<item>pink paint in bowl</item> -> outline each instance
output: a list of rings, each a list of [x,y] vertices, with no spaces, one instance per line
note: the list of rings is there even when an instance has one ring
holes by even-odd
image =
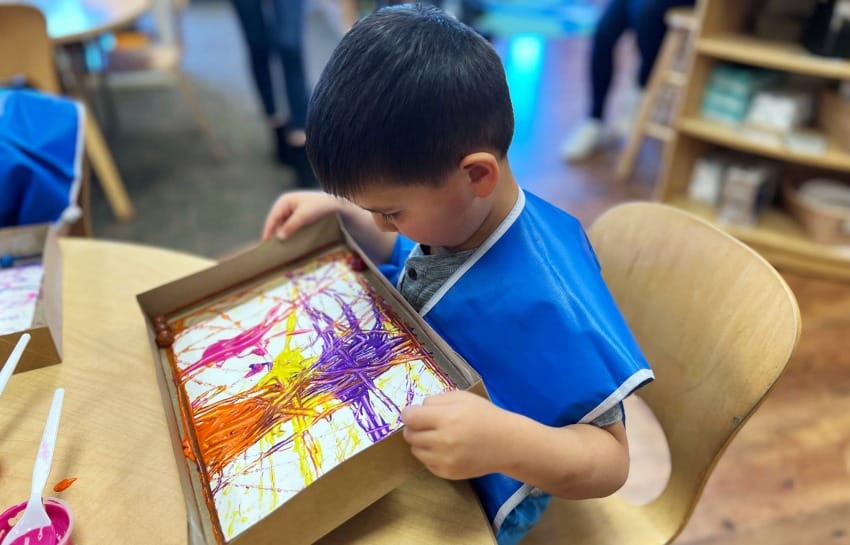
[[[43,498],[44,506],[51,521],[56,537],[56,545],[73,545],[71,538],[74,520],[72,512],[67,503],[60,499],[51,497]],[[23,513],[26,506],[26,501],[8,509],[0,515],[0,542],[12,528],[11,521]],[[12,545],[24,545],[28,538],[30,545],[39,545],[36,529],[15,540]]]

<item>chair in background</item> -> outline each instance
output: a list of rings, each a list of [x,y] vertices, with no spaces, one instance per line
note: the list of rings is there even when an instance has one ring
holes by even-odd
[[[150,31],[128,30],[116,33],[114,47],[101,50],[103,57],[102,67],[94,73],[102,80],[101,91],[108,94],[110,84],[122,80],[129,85],[146,85],[175,82],[190,109],[193,118],[206,141],[215,159],[220,161],[225,158],[225,152],[200,104],[189,79],[182,69],[183,44],[182,33],[182,15],[188,4],[188,0],[154,0],[153,5],[154,28]]]
[[[48,36],[44,17],[38,9],[29,5],[0,3],[0,81],[11,81],[16,78],[22,78],[26,84],[45,93],[60,94],[61,90],[55,66],[53,46]],[[108,165],[114,170],[108,151],[96,124],[93,125],[91,115],[87,112],[84,131],[84,148],[91,162],[103,165],[103,155],[105,151]],[[88,165],[83,165],[83,174],[78,203],[83,213],[82,218],[71,226],[71,235],[89,235],[91,231],[90,208],[90,179]],[[113,178],[98,178],[117,215],[119,210],[129,211],[132,216],[132,207],[122,185],[113,185]]]
[[[658,58],[648,82],[645,94],[637,113],[625,147],[621,153],[616,169],[616,175],[619,180],[624,181],[630,178],[644,137],[648,136],[661,141],[666,145],[673,137],[672,120],[682,88],[687,80],[691,55],[692,39],[698,26],[697,16],[694,8],[673,8],[665,14],[667,30]]]
[[[799,338],[801,323],[796,299],[781,276],[756,252],[713,226],[685,212],[659,203],[632,203],[616,207],[598,218],[587,231],[601,264],[604,277],[656,375],[656,380],[638,393],[657,418],[669,444],[671,468],[670,479],[658,497],[644,505],[631,504],[616,495],[607,498],[577,501],[554,499],[540,523],[522,543],[552,545],[572,543],[584,545],[665,545],[679,534],[690,517],[710,473],[732,438],[757,408],[783,372]]]

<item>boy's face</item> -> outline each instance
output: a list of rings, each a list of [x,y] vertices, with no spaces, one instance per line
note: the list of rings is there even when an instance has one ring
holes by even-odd
[[[467,249],[463,244],[471,239],[482,225],[489,211],[489,200],[476,195],[466,172],[462,169],[457,169],[437,186],[425,185],[400,186],[377,183],[363,190],[350,200],[371,213],[376,224],[382,231],[399,232],[414,241],[430,247],[442,247],[452,251]]]

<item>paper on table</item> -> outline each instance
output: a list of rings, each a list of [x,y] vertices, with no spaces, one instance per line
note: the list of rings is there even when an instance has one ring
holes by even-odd
[[[39,263],[33,263],[0,270],[0,335],[11,333],[28,329],[31,327],[40,290],[43,273],[43,265]]]

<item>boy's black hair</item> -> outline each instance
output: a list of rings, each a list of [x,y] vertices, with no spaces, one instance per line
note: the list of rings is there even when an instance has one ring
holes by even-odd
[[[491,151],[504,158],[511,141],[514,127],[513,112],[504,71],[498,54],[478,33],[436,8],[417,4],[383,8],[361,20],[346,34],[333,53],[313,93],[307,119],[307,153],[317,177],[327,192],[349,198],[376,181],[405,185],[438,183],[468,154],[477,151]]]

